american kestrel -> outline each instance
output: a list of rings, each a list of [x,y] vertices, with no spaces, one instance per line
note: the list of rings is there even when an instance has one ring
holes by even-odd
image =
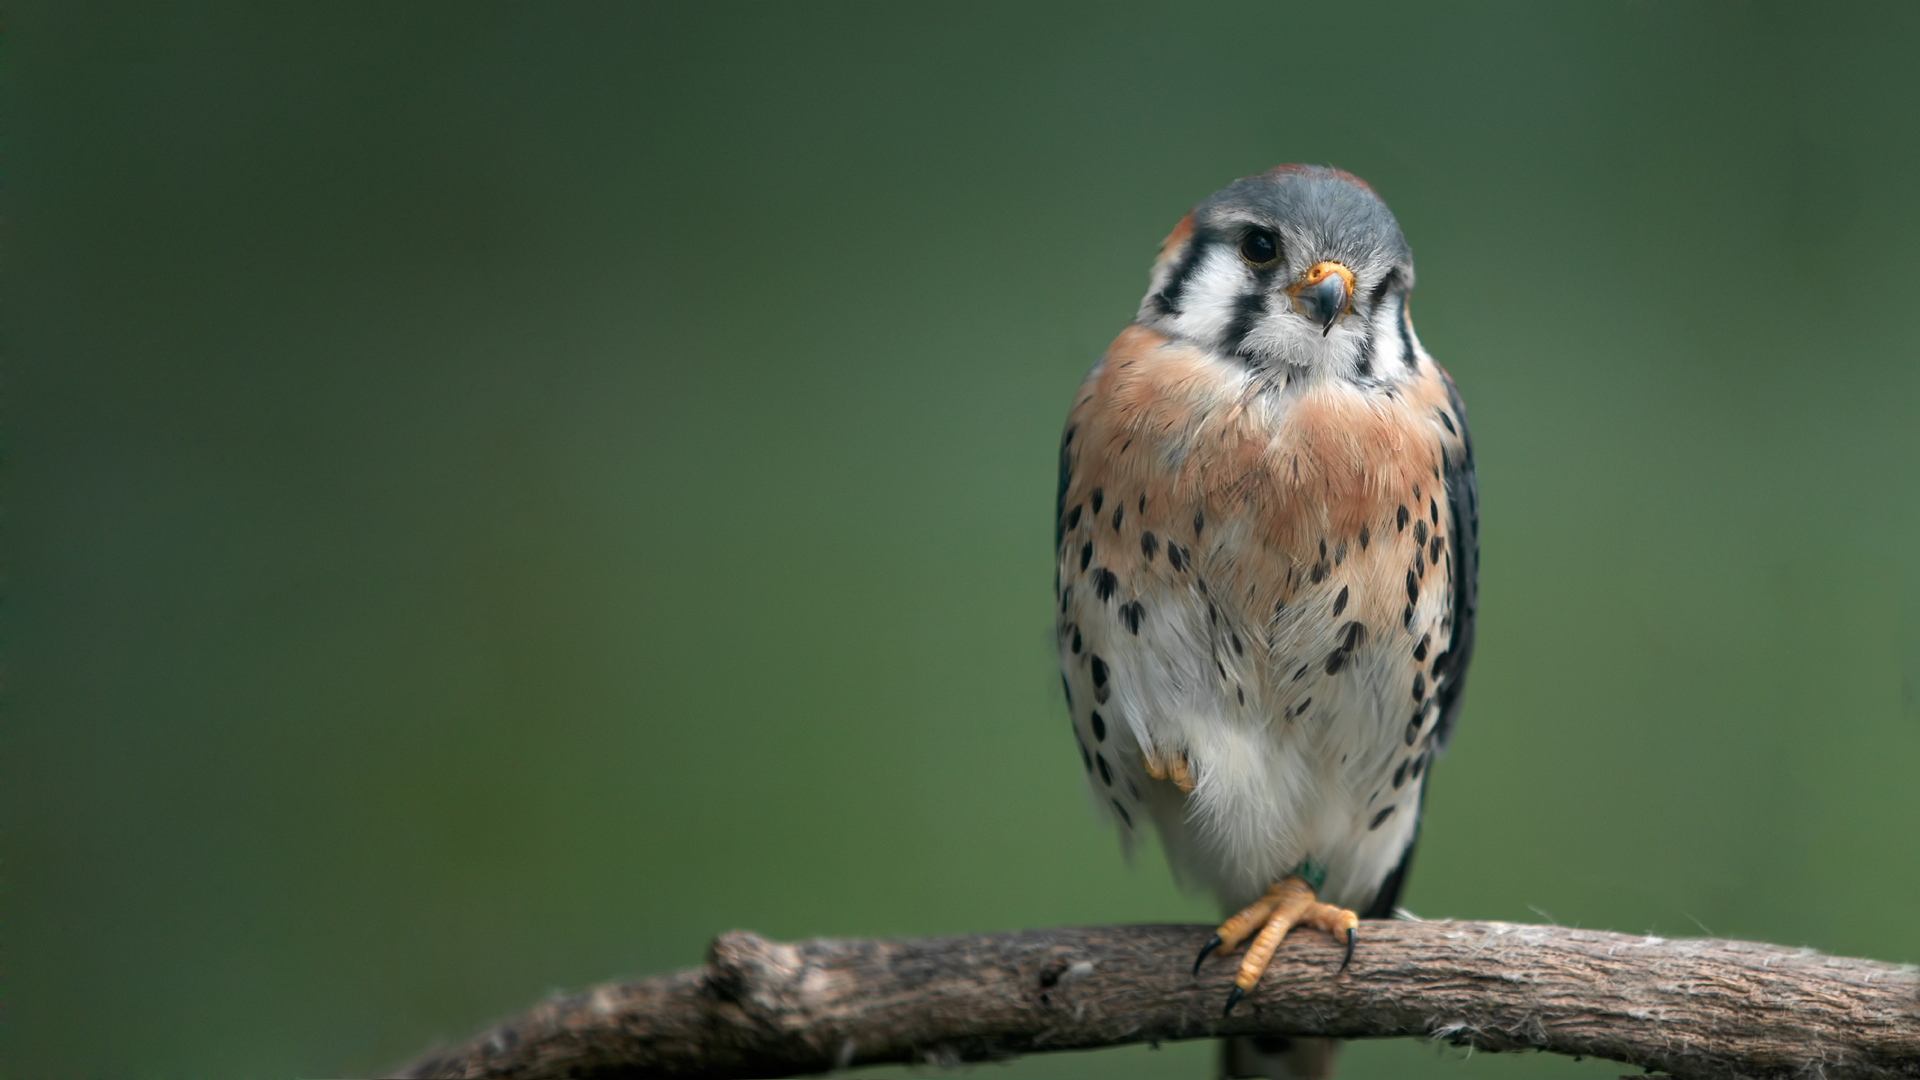
[[[1128,841],[1150,819],[1179,878],[1215,892],[1229,916],[1195,962],[1250,941],[1224,1005],[1228,1011],[1254,987],[1288,929],[1302,923],[1343,937],[1350,960],[1359,916],[1390,917],[1414,847],[1425,782],[1455,723],[1474,634],[1478,502],[1472,453],[1460,399],[1450,378],[1420,345],[1409,316],[1412,254],[1390,210],[1361,179],[1331,168],[1291,165],[1235,182],[1198,205],[1163,242],[1139,311],[1084,379],[1068,417],[1060,450],[1056,535],[1059,651],[1075,737],[1098,803]]]

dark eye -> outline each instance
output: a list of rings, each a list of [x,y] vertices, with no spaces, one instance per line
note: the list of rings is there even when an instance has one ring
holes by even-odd
[[[1248,232],[1242,239],[1239,250],[1244,260],[1256,266],[1263,266],[1271,263],[1277,259],[1279,252],[1276,238],[1272,232],[1262,229],[1255,229]]]

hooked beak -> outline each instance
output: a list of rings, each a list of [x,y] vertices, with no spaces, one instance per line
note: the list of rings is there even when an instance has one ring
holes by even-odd
[[[1311,267],[1303,278],[1285,290],[1290,295],[1295,310],[1322,328],[1323,337],[1329,333],[1332,325],[1340,315],[1351,311],[1350,301],[1353,289],[1353,274],[1338,262],[1322,261]]]

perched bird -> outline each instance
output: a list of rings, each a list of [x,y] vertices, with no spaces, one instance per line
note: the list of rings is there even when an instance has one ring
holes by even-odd
[[[1462,403],[1450,378],[1419,344],[1409,316],[1412,254],[1389,208],[1359,178],[1332,168],[1290,165],[1237,181],[1202,202],[1164,240],[1138,313],[1084,379],[1068,417],[1060,450],[1056,537],[1059,652],[1075,738],[1099,805],[1130,841],[1151,820],[1178,878],[1212,891],[1229,913],[1195,966],[1250,941],[1224,1003],[1228,1011],[1255,986],[1289,928],[1303,924],[1336,934],[1351,960],[1359,917],[1389,917],[1407,872],[1430,768],[1456,723],[1475,628],[1478,495]],[[1224,1050],[1227,1075],[1328,1075],[1333,1044],[1301,1039],[1284,1049],[1236,1039]]]

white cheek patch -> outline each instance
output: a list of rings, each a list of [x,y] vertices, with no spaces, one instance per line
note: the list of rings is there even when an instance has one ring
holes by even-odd
[[[1259,288],[1252,273],[1235,253],[1217,247],[1208,250],[1199,265],[1186,281],[1179,300],[1179,313],[1166,321],[1166,327],[1173,335],[1193,341],[1214,344],[1222,339],[1236,315],[1235,305],[1238,298]]]

